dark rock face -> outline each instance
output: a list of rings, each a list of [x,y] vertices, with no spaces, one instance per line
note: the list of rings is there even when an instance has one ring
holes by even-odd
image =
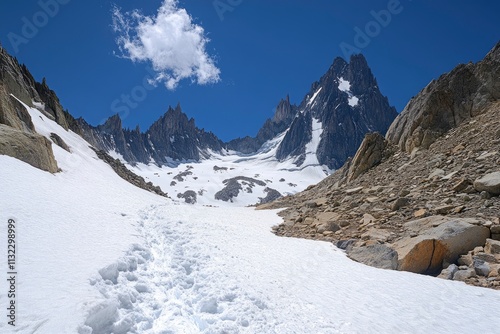
[[[197,128],[193,119],[189,119],[182,111],[179,104],[175,109],[171,108],[143,134],[138,127],[134,130],[123,129],[121,120],[118,115],[111,116],[103,125],[95,127],[91,126],[82,119],[77,120],[81,135],[95,147],[105,151],[115,150],[123,156],[126,161],[133,164],[138,162],[149,163],[152,159],[159,165],[165,165],[169,163],[169,159],[180,160],[193,160],[197,161],[204,156],[208,156],[208,149],[217,152],[222,151],[224,145],[213,133]]]
[[[482,61],[476,64],[469,63],[460,65],[450,72],[433,81],[419,93],[416,97],[412,98],[403,111],[396,119],[387,133],[387,139],[398,146],[403,150],[409,152],[418,147],[427,148],[441,135],[465,121],[481,113],[489,103],[500,99],[500,42],[487,55]]]
[[[71,152],[70,148],[68,146],[65,142],[60,136],[55,133],[51,133],[50,136],[50,138],[54,143],[68,152]]]
[[[243,190],[243,184],[246,188],[244,189],[248,192],[252,192],[252,188],[256,185],[262,186],[262,187],[266,186],[266,183],[260,180],[255,179],[248,177],[240,176],[229,179],[224,180],[223,183],[225,186],[224,188],[215,194],[215,199],[227,202],[233,202],[233,198],[238,196],[239,192]]]
[[[129,170],[119,159],[115,159],[105,152],[91,147],[100,159],[109,164],[112,169],[122,178],[128,182],[140,188],[159,195],[164,197],[169,198],[168,194],[163,192],[160,187],[154,185],[150,182],[146,182],[142,177],[137,175]]]
[[[188,119],[186,115],[182,112],[179,104],[175,109],[169,108],[166,114],[153,124],[146,133],[146,136],[152,145],[152,156],[154,160],[160,163],[166,163],[166,156],[176,160],[200,160],[200,152],[209,149],[216,151],[222,151],[223,144],[216,136],[209,132],[196,128],[194,119]]]
[[[66,114],[65,114],[58,98],[54,91],[47,86],[45,78],[42,81],[42,83],[34,82],[34,86],[40,97],[42,101],[45,105],[45,111],[53,116],[54,120],[60,125],[67,130],[69,129],[68,123],[66,119]]]
[[[227,149],[234,150],[246,154],[255,153],[267,141],[273,138],[284,131],[289,127],[297,113],[297,106],[289,104],[291,103],[288,95],[286,98],[281,100],[276,108],[275,115],[270,119],[266,120],[266,121],[255,137],[247,137],[235,139],[227,143]]]
[[[298,166],[304,161],[299,156],[305,151],[304,147],[309,141],[311,131],[307,128],[313,118],[320,122],[323,130],[316,154],[319,164],[335,169],[341,167],[348,157],[352,157],[361,143],[366,133],[376,131],[384,134],[397,114],[396,110],[389,105],[388,99],[381,94],[376,81],[363,55],[353,55],[348,63],[341,58],[336,58],[329,70],[319,81],[314,83],[298,109],[306,120],[294,121],[280,146],[278,158],[283,160],[287,157],[299,157],[295,162]],[[302,138],[296,138],[302,134]]]
[[[265,194],[266,192],[266,197],[262,198],[260,198],[260,200],[259,204],[264,204],[269,203],[277,199],[282,197],[282,194],[278,191],[272,188],[267,187],[267,188],[264,189]]]
[[[276,156],[278,160],[283,160],[290,156],[299,157],[296,161],[297,165],[301,165],[305,158],[305,146],[312,140],[312,118],[302,113],[299,113],[292,123],[289,130],[278,148]]]
[[[195,191],[191,190],[187,190],[186,192],[177,194],[178,199],[179,198],[183,198],[187,204],[195,204],[197,201],[197,195]]]

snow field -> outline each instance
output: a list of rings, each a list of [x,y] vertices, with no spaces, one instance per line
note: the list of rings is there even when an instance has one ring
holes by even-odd
[[[137,257],[137,270],[120,271],[116,285],[98,275],[92,280],[104,297],[103,305],[90,313],[86,326],[95,326],[100,313],[108,316],[109,312],[104,306],[113,305],[113,323],[108,321],[107,327],[94,327],[97,333],[430,333],[464,333],[470,331],[494,333],[500,322],[494,313],[485,311],[500,303],[500,293],[463,284],[409,273],[376,269],[352,261],[330,243],[288,238],[279,238],[270,233],[270,228],[281,221],[273,211],[256,211],[250,208],[208,208],[199,206],[163,204],[151,206],[142,211],[140,227],[145,244],[132,248],[122,262],[131,257]]]
[[[197,203],[203,205],[228,206],[244,206],[253,205],[260,202],[260,198],[264,198],[267,194],[263,191],[267,187],[275,189],[283,195],[289,195],[304,190],[307,186],[318,183],[331,171],[325,166],[320,166],[313,150],[318,146],[322,130],[321,123],[316,122],[313,131],[313,141],[308,147],[307,159],[301,167],[294,166],[292,158],[284,162],[277,161],[275,157],[276,151],[285,134],[280,135],[264,144],[260,151],[253,155],[242,155],[235,152],[230,152],[226,155],[212,153],[212,158],[196,162],[181,162],[171,167],[159,167],[153,164],[148,165],[140,164],[133,166],[126,164],[127,168],[168,192],[174,201],[184,202],[176,196],[190,189],[197,193]],[[225,187],[224,180],[239,176],[245,176],[265,182],[266,186],[256,186],[248,192],[246,185],[231,204],[215,199],[215,194]],[[188,172],[190,173],[182,177],[182,181],[175,178],[178,174]],[[116,152],[114,156],[120,156]],[[214,170],[215,166],[220,169]]]
[[[281,222],[275,211],[257,211],[251,208],[225,206],[211,207],[173,202],[134,187],[120,178],[88,148],[88,144],[75,134],[65,131],[34,109],[29,110],[38,132],[47,135],[54,131],[70,146],[72,154],[53,145],[54,153],[62,171],[53,175],[39,170],[11,157],[0,156],[0,222],[16,219],[17,263],[17,325],[15,329],[0,321],[0,333],[80,333],[147,333],[155,334],[178,333],[410,333],[496,333],[500,327],[500,318],[495,311],[500,302],[500,292],[415,274],[377,269],[351,261],[330,243],[278,237],[271,233],[271,227]],[[2,310],[7,300],[6,289],[0,289],[0,303]],[[0,249],[6,249],[6,238],[0,238]],[[5,223],[0,223],[0,234],[5,235]],[[263,158],[274,148],[270,142],[270,150],[261,152]],[[255,158],[247,157],[246,162],[251,167]],[[0,264],[5,269],[5,256]]]

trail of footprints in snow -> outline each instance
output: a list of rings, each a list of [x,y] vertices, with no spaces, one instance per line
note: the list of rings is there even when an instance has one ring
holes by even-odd
[[[232,282],[214,262],[208,254],[203,254],[202,250],[190,237],[189,224],[168,220],[166,207],[154,206],[141,213],[140,228],[145,241],[145,246],[134,244],[126,255],[118,261],[100,270],[98,275],[90,283],[98,288],[106,300],[90,310],[84,325],[79,328],[79,334],[98,333],[162,333],[230,333],[251,332],[250,328],[274,328],[277,324],[265,301],[251,293],[241,291],[236,282]]]

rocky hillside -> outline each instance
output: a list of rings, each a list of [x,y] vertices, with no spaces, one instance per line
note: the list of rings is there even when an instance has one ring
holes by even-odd
[[[476,64],[471,63],[459,65],[449,73],[442,75],[439,79],[434,80],[409,102],[403,111],[396,119],[387,133],[387,138],[404,150],[409,152],[418,147],[427,148],[440,136],[449,130],[477,115],[484,111],[485,107],[492,102],[500,99],[500,42],[488,53],[484,59]]]
[[[498,44],[481,63],[468,65],[477,78],[488,78],[485,83],[477,83],[477,91],[465,94],[466,90],[444,82],[455,75],[463,65],[431,84],[412,100],[391,127],[386,139],[378,134],[367,135],[356,155],[335,173],[318,184],[299,194],[284,198],[262,207],[267,208],[288,207],[280,213],[286,221],[275,228],[275,233],[284,236],[328,240],[347,250],[350,257],[361,262],[379,267],[436,275],[443,269],[442,277],[462,280],[472,284],[499,289],[500,285],[500,250],[498,242],[500,235],[500,103],[492,91],[483,87],[499,87],[500,76],[492,77],[489,73],[498,73],[500,48]],[[430,136],[423,136],[425,145],[407,145],[403,139],[410,128],[435,129],[431,120],[442,120],[443,111],[428,104],[426,109],[412,107],[416,101],[428,101],[428,96],[460,96],[460,103],[451,99],[451,106],[462,105],[474,106],[470,114]],[[401,126],[403,120],[413,120],[414,125]],[[416,115],[423,112],[429,116],[422,118]],[[448,91],[453,88],[459,91]]]

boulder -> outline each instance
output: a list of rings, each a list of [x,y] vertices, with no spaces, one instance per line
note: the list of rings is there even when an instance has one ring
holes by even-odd
[[[52,173],[56,173],[58,169],[57,163],[54,157],[52,149],[51,142],[45,137],[35,133],[29,133],[21,131],[5,125],[0,124],[0,154],[7,155],[16,158],[42,170]]]
[[[488,228],[472,224],[478,222],[474,219],[468,218],[448,218],[441,216],[433,216],[406,223],[405,226],[407,230],[417,234],[415,238],[407,237],[402,239],[393,244],[393,248],[398,252],[398,270],[408,271],[417,273],[428,274],[438,274],[442,269],[443,263],[455,263],[461,254],[465,254],[470,250],[479,245],[484,245],[490,233]]]
[[[472,185],[472,182],[469,180],[465,178],[463,178],[455,184],[452,188],[453,191],[458,193],[462,192]]]
[[[353,159],[349,169],[347,178],[348,182],[352,181],[371,168],[376,165],[380,163],[384,157],[384,152],[386,148],[387,144],[384,137],[380,134],[376,132],[366,134],[364,139],[356,153]]]
[[[500,195],[500,170],[499,172],[495,172],[487,174],[482,177],[478,179],[474,182],[474,187],[478,192],[482,192],[485,191],[490,194],[496,196]]]
[[[339,225],[332,221],[330,222],[325,222],[321,224],[317,225],[317,231],[318,233],[331,232],[335,232],[339,230],[341,230],[340,229]]]
[[[454,274],[458,271],[458,266],[454,264],[452,264],[447,267],[447,268],[442,270],[438,277],[441,278],[450,280],[453,279]]]
[[[491,239],[487,239],[485,245],[484,249],[487,254],[494,254],[492,255],[500,254],[500,241],[495,240]]]
[[[470,268],[463,270],[459,270],[454,274],[453,279],[453,280],[460,281],[465,281],[465,280],[476,276],[475,270],[471,268]]]
[[[392,212],[393,211],[396,211],[404,207],[408,206],[409,202],[410,204],[410,199],[405,197],[400,197],[395,201],[391,207]]]
[[[362,247],[349,247],[347,250],[347,254],[349,258],[355,261],[378,268],[385,269],[390,269],[395,270],[398,266],[398,254],[391,248],[386,245],[378,244]]]
[[[484,276],[488,276],[491,270],[491,269],[488,263],[482,260],[478,259],[474,259],[473,263],[473,267],[477,275]]]

